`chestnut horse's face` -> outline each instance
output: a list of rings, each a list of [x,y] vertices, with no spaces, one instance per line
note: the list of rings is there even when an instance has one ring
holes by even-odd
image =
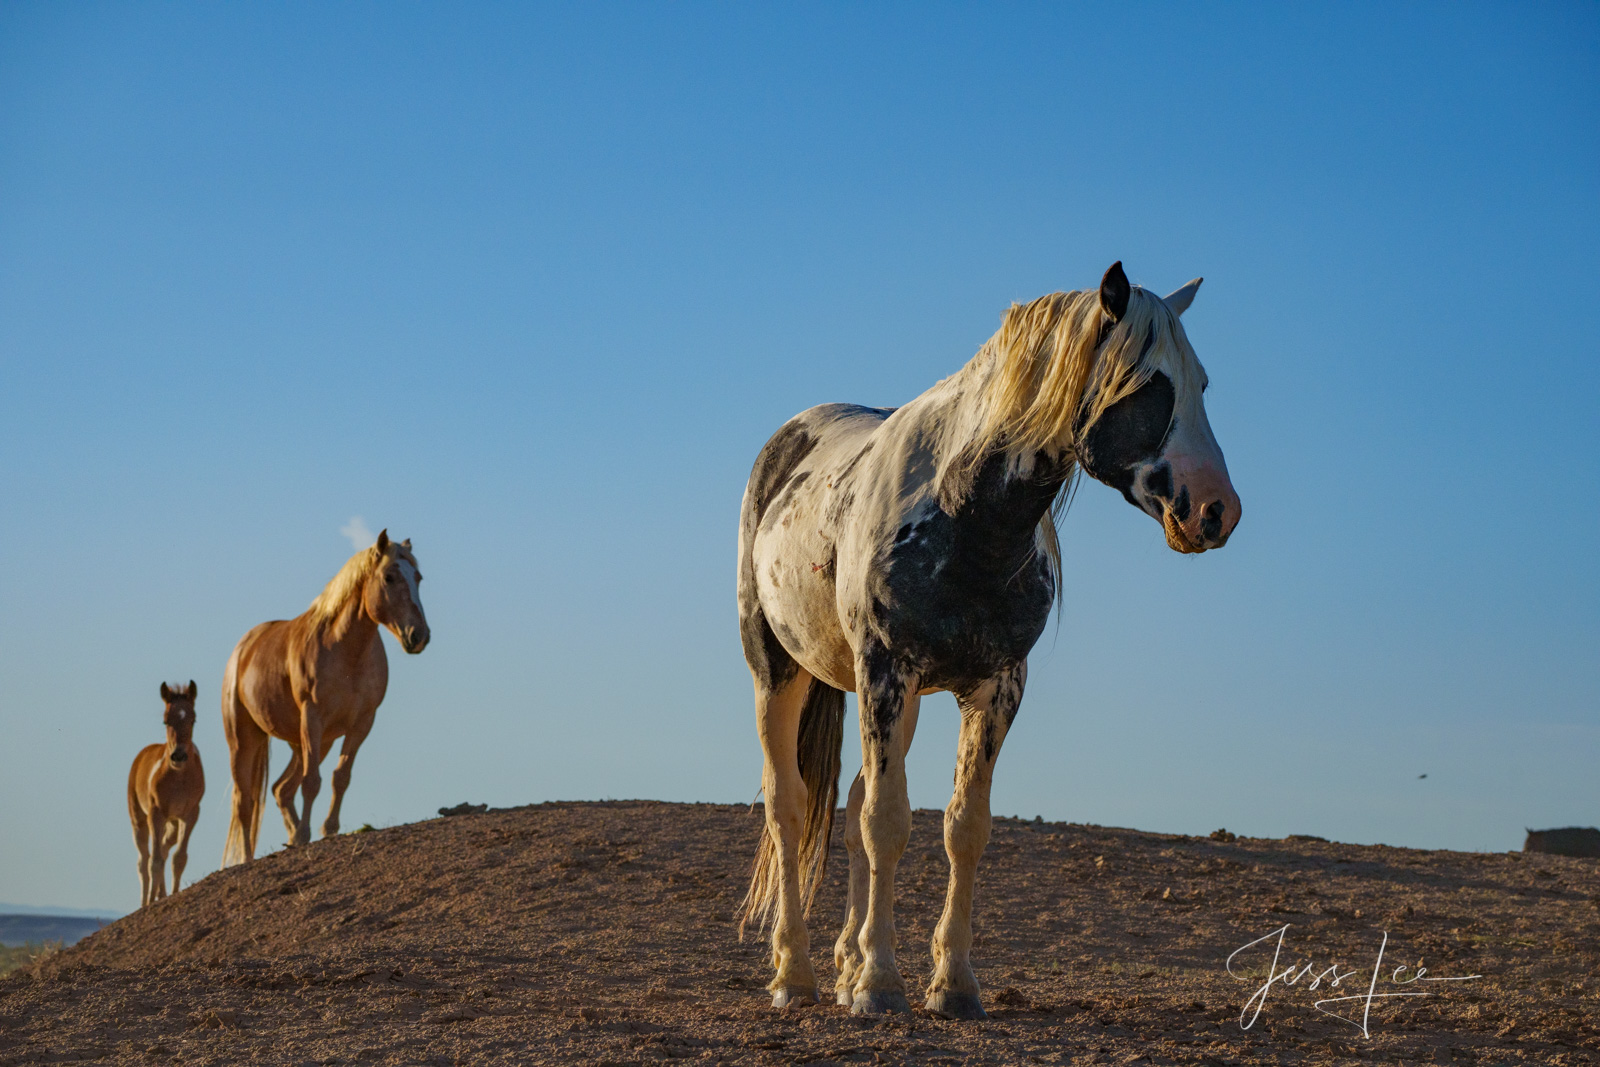
[[[1174,366],[1172,375],[1158,369],[1144,385],[1111,406],[1085,433],[1077,451],[1079,460],[1088,475],[1121,491],[1128,501],[1162,523],[1169,547],[1182,553],[1198,553],[1224,545],[1241,517],[1241,504],[1231,482],[1223,456],[1208,422],[1203,400],[1205,376],[1181,373]],[[1188,307],[1199,284],[1197,279],[1165,298],[1169,308],[1180,314]],[[1103,287],[1102,302],[1109,300]]]
[[[165,707],[162,721],[168,730],[169,757],[173,762],[180,764],[186,761],[188,756],[187,748],[192,742],[192,734],[196,718],[195,703],[198,688],[192,679],[186,688],[177,690],[171,688],[163,681],[160,691]]]
[[[420,653],[429,643],[431,635],[421,602],[419,588],[422,577],[415,563],[409,540],[397,543],[390,542],[384,530],[373,549],[381,557],[363,591],[364,608],[374,621],[390,630],[408,654]]]

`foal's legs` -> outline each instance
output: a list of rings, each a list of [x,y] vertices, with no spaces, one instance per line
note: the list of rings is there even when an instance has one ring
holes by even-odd
[[[798,760],[798,739],[801,713],[813,676],[797,667],[793,676],[772,692],[756,682],[757,721],[764,757],[763,784],[767,830],[778,858],[777,906],[771,933],[772,959],[776,972],[769,986],[776,1008],[793,1002],[817,1001],[817,980],[809,958],[809,943],[799,882],[799,850],[803,834],[807,795]]]
[[[167,897],[165,881],[165,870],[167,855],[171,842],[168,835],[167,814],[161,809],[153,805],[149,815],[151,831],[151,853],[149,865],[151,873],[151,897],[152,901]]]
[[[897,865],[910,837],[911,816],[905,773],[905,756],[914,727],[919,701],[916,684],[895,674],[886,652],[865,649],[857,666],[863,759],[864,794],[860,817],[864,857],[869,865],[866,917],[859,938],[863,961],[855,982],[852,1011],[859,1014],[910,1011],[904,983],[895,963],[895,933],[893,917],[893,881]]]
[[[358,750],[370,731],[375,719],[375,708],[373,713],[368,715],[364,722],[357,723],[344,737],[338,762],[332,776],[332,788],[329,811],[322,827],[323,838],[335,836],[339,833],[341,804],[350,781],[352,767]]]
[[[181,878],[186,866],[188,845],[199,812],[197,807],[179,823],[177,843],[172,855],[172,891],[175,895],[181,887]]]
[[[149,865],[150,857],[150,825],[148,815],[139,804],[136,798],[130,798],[130,815],[134,840],[139,854],[138,869],[141,888],[141,907],[148,905],[151,901],[151,881]]]
[[[927,990],[925,1007],[931,1011],[959,1019],[981,1019],[986,1017],[979,995],[979,986],[970,964],[972,902],[976,867],[991,833],[990,794],[994,765],[1021,698],[1026,675],[1026,663],[989,680],[974,691],[958,696],[962,717],[954,791],[945,816],[945,843],[951,870],[945,908],[932,940],[933,975]]]

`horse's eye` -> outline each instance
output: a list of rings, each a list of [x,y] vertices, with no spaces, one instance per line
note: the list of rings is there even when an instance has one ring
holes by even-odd
[[[385,575],[385,582],[392,584],[396,581],[396,575],[391,572]]]

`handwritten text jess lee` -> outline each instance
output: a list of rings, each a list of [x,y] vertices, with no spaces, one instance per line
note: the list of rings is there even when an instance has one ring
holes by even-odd
[[[1284,938],[1291,924],[1285,925],[1235,950],[1227,959],[1226,966],[1230,976],[1242,980],[1245,976],[1234,973],[1233,962],[1241,953],[1269,941],[1275,941],[1273,954],[1266,979],[1244,1004],[1240,1017],[1241,1028],[1247,1030],[1254,1024],[1264,1006],[1273,984],[1291,986],[1309,977],[1308,990],[1317,990],[1325,981],[1331,989],[1340,989],[1342,982],[1361,973],[1354,969],[1341,973],[1336,963],[1319,972],[1310,961],[1298,968],[1291,966],[1278,970]],[[1388,938],[1385,930],[1365,993],[1338,996],[1317,1000],[1313,1006],[1322,1013],[1357,1026],[1365,1037],[1370,1037],[1368,1025],[1373,1001],[1388,998],[1431,996],[1432,992],[1412,990],[1396,992],[1377,992]],[[1398,985],[1410,985],[1417,982],[1456,982],[1473,980],[1481,976],[1428,977],[1426,967],[1418,967],[1410,977],[1401,977],[1409,968],[1402,964],[1389,975],[1389,982]],[[1330,1011],[1323,1006],[1346,1001],[1364,1001],[1360,1021]]]

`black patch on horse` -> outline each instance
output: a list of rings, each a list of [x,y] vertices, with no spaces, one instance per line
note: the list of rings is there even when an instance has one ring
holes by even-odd
[[[1131,494],[1135,467],[1159,456],[1171,431],[1175,404],[1175,391],[1170,380],[1164,373],[1156,372],[1145,384],[1107,409],[1101,417],[1080,436],[1077,450],[1078,460],[1090,476],[1120,491],[1132,503],[1138,504]]]

